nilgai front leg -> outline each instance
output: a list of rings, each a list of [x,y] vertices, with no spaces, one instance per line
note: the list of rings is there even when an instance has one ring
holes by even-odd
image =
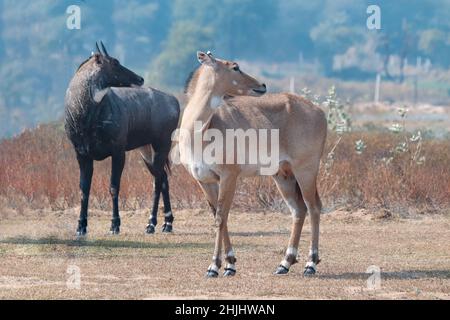
[[[87,234],[88,214],[88,209],[90,192],[93,173],[93,159],[86,157],[77,154],[77,159],[79,164],[80,174],[81,203],[80,216],[78,224],[77,232],[77,236],[84,236]]]
[[[212,264],[208,267],[207,277],[218,277],[219,271],[221,267],[221,262],[222,242],[227,239],[226,247],[227,245],[227,249],[232,251],[228,233],[227,224],[229,212],[235,192],[236,188],[237,175],[233,173],[220,177],[219,190],[215,220],[216,234],[215,243],[215,247]],[[233,275],[237,272],[233,269]],[[226,272],[225,275],[231,275]]]
[[[224,276],[234,276],[236,273],[236,268],[235,264],[237,260],[234,253],[228,231],[227,225],[225,225],[223,231],[224,233],[223,240],[225,252],[225,260],[227,261],[227,265],[225,269]],[[216,183],[203,183],[199,182],[199,184],[204,193],[205,196],[212,211],[214,218],[216,217],[217,211],[218,196],[219,190],[219,185]]]
[[[120,232],[120,228],[121,222],[119,212],[119,200],[120,186],[121,178],[125,163],[125,151],[121,151],[116,153],[112,156],[112,167],[110,189],[110,193],[112,198],[113,208],[112,223],[110,233],[117,236]]]

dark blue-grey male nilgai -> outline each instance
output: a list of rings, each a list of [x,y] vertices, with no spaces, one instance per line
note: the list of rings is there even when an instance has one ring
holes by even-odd
[[[153,207],[149,223],[146,229],[147,233],[155,233],[160,194],[163,194],[165,221],[162,232],[172,232],[173,217],[170,202],[168,177],[169,163],[168,156],[172,146],[171,136],[178,123],[180,112],[179,101],[174,97],[152,88],[143,88],[144,79],[121,65],[117,59],[109,56],[102,42],[102,53],[97,43],[97,52],[80,66],[70,84],[66,94],[65,105],[66,109],[65,126],[66,132],[75,149],[80,169],[80,186],[82,194],[80,218],[76,235],[82,236],[87,233],[88,206],[94,161],[100,161],[112,156],[112,166],[110,188],[113,206],[111,234],[120,234],[120,221],[118,201],[121,177],[125,162],[125,152],[139,148],[143,159],[154,178],[154,190]]]

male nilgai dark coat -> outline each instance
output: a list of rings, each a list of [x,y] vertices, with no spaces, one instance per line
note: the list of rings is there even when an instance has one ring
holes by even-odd
[[[124,67],[115,59],[110,57],[102,43],[103,53],[99,50],[79,67],[67,90],[65,102],[66,111],[65,126],[66,132],[75,149],[80,168],[80,186],[82,193],[80,218],[77,233],[79,235],[85,235],[87,231],[87,215],[94,160],[100,161],[112,156],[112,165],[110,191],[113,203],[113,215],[111,233],[116,234],[120,233],[120,219],[118,205],[121,175],[125,164],[125,152],[139,148],[149,170],[155,178],[154,187],[154,202],[147,233],[154,233],[157,222],[157,214],[160,194],[163,194],[165,218],[163,232],[171,232],[173,219],[169,196],[169,187],[167,175],[168,157],[171,147],[171,136],[178,123],[180,112],[179,104],[176,98],[155,89],[139,87],[145,82],[142,78]]]

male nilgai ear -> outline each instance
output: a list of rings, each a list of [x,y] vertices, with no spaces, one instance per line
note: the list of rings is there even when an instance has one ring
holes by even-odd
[[[95,63],[100,64],[102,63],[102,57],[101,55],[97,53],[98,54],[94,54]]]
[[[203,53],[205,52],[198,51],[197,53],[197,57],[198,61],[202,64],[213,66],[214,65],[216,61],[209,50],[208,53]]]

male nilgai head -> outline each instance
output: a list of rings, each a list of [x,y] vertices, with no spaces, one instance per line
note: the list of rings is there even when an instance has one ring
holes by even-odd
[[[88,60],[81,64],[77,72],[77,73],[88,72],[98,83],[98,87],[104,88],[111,87],[121,87],[142,86],[144,83],[144,79],[130,70],[121,65],[117,59],[109,55],[102,41],[101,44],[102,51],[97,42],[96,46],[97,50]]]
[[[254,78],[242,71],[236,62],[219,59],[215,58],[210,52],[205,53],[203,52],[198,52],[197,57],[203,68],[209,68],[214,74],[215,80],[214,95],[221,96],[227,95],[238,96],[244,95],[253,96],[259,96],[263,95],[267,92],[267,88],[265,84],[260,82]]]

